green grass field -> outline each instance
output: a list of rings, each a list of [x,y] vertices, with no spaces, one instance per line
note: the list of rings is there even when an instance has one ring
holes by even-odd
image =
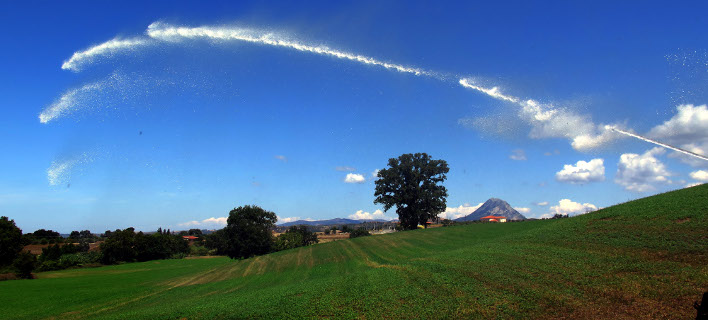
[[[696,315],[692,305],[708,287],[708,184],[618,205],[590,214],[565,219],[499,224],[478,224],[404,232],[326,243],[239,261],[223,258],[152,261],[97,268],[40,273],[37,280],[0,281],[0,314],[2,318],[135,318],[140,319],[281,318],[499,318],[644,319],[653,318],[690,319]]]

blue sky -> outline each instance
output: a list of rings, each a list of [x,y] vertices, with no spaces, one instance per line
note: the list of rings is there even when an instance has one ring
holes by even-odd
[[[1,3],[0,28],[2,37],[0,91],[0,214],[10,216],[26,233],[41,228],[65,231],[89,229],[95,232],[132,226],[142,230],[218,227],[231,208],[252,203],[275,212],[284,222],[297,218],[395,218],[395,212],[382,213],[373,202],[374,180],[371,173],[402,153],[424,152],[449,162],[447,218],[468,213],[490,197],[502,198],[531,218],[559,212],[572,214],[708,181],[707,162],[612,132],[605,125],[641,134],[704,155],[708,150],[708,37],[704,3],[641,4],[545,2],[464,3],[386,2],[300,2],[270,3],[241,1],[208,3],[140,2]],[[375,58],[375,64],[335,56],[331,52]],[[420,70],[422,74],[382,67],[382,63]],[[328,50],[326,54],[296,49],[292,44]],[[226,40],[212,37],[216,31],[240,35]],[[76,53],[75,67],[61,68]],[[39,116],[54,113],[44,124]],[[120,44],[103,51],[101,44]]]

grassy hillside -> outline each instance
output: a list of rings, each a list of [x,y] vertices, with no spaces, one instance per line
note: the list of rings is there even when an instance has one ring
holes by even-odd
[[[223,258],[156,261],[90,269],[71,270],[39,274],[39,280],[0,282],[0,313],[5,318],[172,318],[276,318],[299,317],[390,318],[550,318],[592,319],[689,318],[696,316],[692,304],[708,287],[708,184],[630,202],[574,218],[501,224],[479,224],[405,232],[326,243],[240,261]]]

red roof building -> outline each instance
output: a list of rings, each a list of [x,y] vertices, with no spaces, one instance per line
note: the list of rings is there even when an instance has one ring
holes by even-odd
[[[502,216],[493,216],[489,215],[491,216],[487,216],[480,218],[481,221],[494,222],[507,222],[507,218]]]
[[[189,240],[190,241],[198,239],[198,237],[194,236],[183,236],[184,241],[185,240]]]

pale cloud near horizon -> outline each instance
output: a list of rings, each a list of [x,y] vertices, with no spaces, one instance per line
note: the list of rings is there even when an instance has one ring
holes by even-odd
[[[357,212],[353,214],[348,216],[349,219],[360,220],[371,220],[380,219],[387,220],[391,220],[394,218],[387,217],[383,211],[379,209],[377,209],[372,213],[366,212],[362,210],[358,210]]]
[[[549,203],[546,201],[542,201],[544,202],[539,202],[535,203],[535,205],[540,206],[547,206]]]
[[[457,207],[447,207],[445,211],[439,214],[438,217],[444,219],[452,220],[466,216],[470,214],[476,210],[484,204],[482,203],[473,206],[467,203],[464,204]]]
[[[598,207],[590,203],[583,203],[575,202],[569,199],[563,199],[559,201],[558,205],[552,206],[550,208],[550,212],[547,214],[541,216],[541,218],[546,218],[551,217],[555,214],[568,215],[575,215],[598,210]]]
[[[211,228],[217,229],[218,228],[222,228],[226,226],[228,217],[212,217],[199,221],[196,220],[178,224],[178,226],[185,227]]]
[[[345,178],[344,181],[346,183],[355,183],[360,184],[365,182],[366,180],[363,175],[354,173],[348,173]]]
[[[656,156],[664,154],[666,150],[660,147],[656,147],[647,151],[642,155],[630,153],[621,154],[615,179],[615,183],[623,186],[626,190],[639,193],[656,190],[655,185],[660,184],[672,184],[669,178],[672,174],[666,169],[666,167]]]
[[[281,223],[279,224],[293,222],[301,219],[299,218],[301,217],[283,217],[277,216],[277,223]]]
[[[570,164],[564,165],[563,169],[556,173],[556,181],[575,184],[585,184],[591,182],[605,181],[605,173],[604,160],[600,158],[596,159],[593,159],[588,162],[582,160],[577,162],[575,166]]]
[[[351,172],[356,171],[356,168],[349,166],[338,166],[334,169],[337,171],[346,172]]]
[[[510,159],[518,161],[522,161],[527,160],[527,158],[524,150],[522,149],[514,149],[516,150],[512,150],[512,154],[509,157]]]

